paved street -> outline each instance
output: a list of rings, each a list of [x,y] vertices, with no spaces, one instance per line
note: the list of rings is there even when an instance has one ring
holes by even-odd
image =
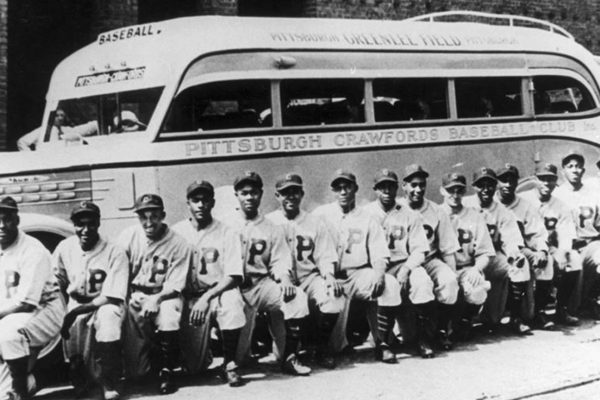
[[[537,400],[580,399],[596,399],[600,384],[600,325],[588,321],[582,327],[548,332],[536,331],[535,336],[519,338],[504,333],[491,337],[476,336],[472,344],[458,346],[455,351],[440,354],[432,361],[401,353],[398,365],[386,365],[372,361],[370,351],[361,348],[356,354],[343,357],[338,368],[333,371],[318,369],[309,377],[289,377],[281,374],[273,363],[262,362],[258,369],[245,375],[249,382],[243,388],[228,388],[215,377],[181,380],[182,386],[177,393],[167,396],[157,396],[152,385],[128,386],[125,398],[155,400],[196,399],[200,398],[225,400],[230,399],[259,400],[280,399],[293,400],[326,398],[333,400],[372,399],[407,399],[414,400],[447,399],[482,400],[489,399],[506,400],[531,398]],[[43,391],[36,399],[59,400],[71,398],[70,390],[62,388]],[[562,392],[555,391],[565,386],[570,388]],[[590,383],[585,386],[573,387],[580,383]]]

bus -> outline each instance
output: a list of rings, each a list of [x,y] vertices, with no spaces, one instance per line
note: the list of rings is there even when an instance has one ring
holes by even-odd
[[[186,218],[185,189],[193,180],[206,179],[216,186],[216,215],[226,214],[236,206],[231,182],[244,170],[258,171],[265,183],[262,209],[265,213],[275,207],[274,182],[288,171],[300,174],[305,179],[305,207],[309,210],[332,199],[328,181],[337,168],[348,168],[358,176],[359,202],[369,201],[375,171],[386,168],[402,173],[406,164],[419,163],[430,173],[429,194],[436,201],[442,174],[452,171],[470,173],[481,166],[496,168],[510,162],[517,166],[526,180],[540,161],[560,164],[561,156],[574,148],[594,163],[600,156],[600,68],[595,57],[558,26],[530,18],[466,12],[453,12],[398,21],[262,18],[199,16],[129,26],[100,34],[95,41],[66,58],[56,68],[50,81],[37,151],[3,153],[0,159],[0,195],[14,196],[24,216],[25,228],[52,248],[69,232],[68,215],[75,203],[92,199],[102,209],[102,232],[110,238],[135,221],[134,200],[143,193],[156,192],[164,198],[169,223]],[[69,121],[60,128],[53,122],[61,109]]]

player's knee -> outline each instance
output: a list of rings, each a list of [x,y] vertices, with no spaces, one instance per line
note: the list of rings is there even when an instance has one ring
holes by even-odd
[[[286,320],[291,319],[298,319],[306,317],[309,313],[308,304],[308,298],[305,292],[299,288],[296,288],[296,294],[292,300],[285,302],[282,294],[281,305],[281,309]]]
[[[100,307],[97,311],[96,318],[94,326],[96,331],[95,337],[98,342],[110,342],[119,340],[121,336],[121,330],[123,315],[123,307],[113,304],[107,304]]]
[[[156,324],[159,331],[174,331],[179,330],[180,326],[182,307],[182,301],[179,297],[175,299],[170,299],[164,301],[160,304],[158,314],[156,318]]]
[[[336,314],[341,312],[344,306],[345,302],[345,298],[342,296],[337,297],[332,294],[323,299],[325,300],[318,304],[319,309],[322,313],[329,314]]]
[[[438,276],[438,284],[435,290],[436,296],[437,301],[443,304],[454,304],[457,300],[459,290],[459,286],[457,278],[455,274],[453,272],[449,273],[445,273]]]
[[[396,306],[401,304],[400,285],[396,278],[389,274],[384,274],[385,283],[385,287],[382,295],[377,298],[378,305],[383,306]]]
[[[466,303],[475,305],[479,305],[483,304],[486,300],[488,291],[486,287],[482,285],[475,286],[471,285],[464,285],[463,288],[464,298]]]
[[[434,293],[434,283],[427,273],[424,268],[418,267],[411,271],[409,278],[410,291],[409,296],[413,304],[421,304],[426,303],[435,299]]]
[[[225,292],[221,295],[219,308],[217,314],[217,322],[221,330],[233,330],[242,328],[246,323],[246,318],[244,310],[244,303],[240,293],[236,290],[230,290]]]

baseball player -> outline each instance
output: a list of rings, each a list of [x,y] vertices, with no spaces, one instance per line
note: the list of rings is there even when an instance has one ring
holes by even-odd
[[[0,198],[0,271],[4,283],[0,287],[0,369],[8,369],[12,380],[10,392],[4,394],[8,399],[17,400],[31,398],[34,389],[28,384],[30,365],[36,356],[35,350],[43,347],[58,335],[65,315],[65,305],[52,271],[50,254],[43,244],[19,229],[19,219],[17,202],[11,197]],[[0,376],[5,376],[4,371]]]
[[[319,207],[313,211],[314,215],[326,221],[337,248],[339,270],[336,277],[342,281],[342,286],[347,299],[343,310],[338,319],[332,335],[332,343],[336,352],[347,346],[346,331],[350,301],[355,298],[377,304],[376,321],[370,318],[369,322],[376,345],[376,358],[387,363],[397,363],[396,356],[390,346],[390,339],[397,308],[401,304],[400,285],[394,277],[386,272],[390,257],[385,234],[375,219],[364,209],[356,207],[356,194],[358,187],[355,175],[345,170],[337,170],[331,182],[331,186],[337,201]]]
[[[473,184],[477,195],[464,198],[465,205],[476,208],[484,216],[496,253],[485,273],[486,280],[490,281],[491,287],[484,307],[483,316],[489,330],[494,331],[503,315],[510,285],[511,301],[511,327],[517,334],[525,335],[530,333],[530,327],[523,322],[521,304],[526,292],[530,276],[529,267],[524,256],[520,251],[524,246],[523,240],[515,214],[494,199],[494,195],[497,185],[497,178],[495,173],[491,168],[483,167],[474,173]]]
[[[140,224],[124,230],[119,237],[118,242],[127,252],[131,274],[130,295],[126,316],[124,340],[125,349],[124,354],[126,375],[133,378],[142,376],[149,371],[149,351],[151,347],[151,340],[156,339],[158,345],[157,364],[159,372],[159,392],[164,395],[177,389],[172,381],[172,372],[178,361],[180,319],[183,306],[181,294],[186,282],[186,278],[193,259],[193,250],[186,240],[170,229],[164,221],[166,215],[162,198],[155,194],[144,194],[135,201],[135,208]]]
[[[212,210],[215,204],[214,189],[211,183],[201,180],[189,185],[186,192],[187,203],[191,217],[174,225],[173,230],[185,238],[195,250],[195,260],[189,272],[186,287],[183,293],[185,301],[181,332],[181,342],[185,345],[182,352],[184,367],[192,374],[209,367],[212,358],[209,347],[210,329],[215,319],[221,333],[224,359],[223,372],[230,386],[239,386],[243,383],[239,375],[235,357],[241,329],[245,324],[244,303],[238,288],[243,279],[243,264],[240,235],[212,216]]]
[[[538,182],[537,188],[523,193],[520,195],[536,207],[543,219],[548,233],[548,246],[558,273],[557,282],[556,322],[572,326],[579,324],[579,320],[569,312],[569,304],[573,302],[581,275],[581,258],[578,252],[572,248],[576,236],[576,229],[573,215],[567,205],[552,194],[557,186],[558,175],[556,166],[548,163],[541,163],[536,170],[536,175]],[[537,307],[541,308],[547,306],[547,297],[545,298],[535,299]]]
[[[459,319],[456,332],[456,336],[463,340],[469,339],[474,317],[478,315],[481,308],[487,298],[487,293],[490,288],[490,282],[485,279],[485,272],[488,268],[491,260],[496,254],[483,215],[477,209],[463,206],[463,200],[466,190],[466,179],[464,175],[455,172],[444,175],[440,191],[444,198],[442,209],[449,215],[451,223],[458,237],[460,248],[456,253],[456,268],[458,272],[458,280],[462,293],[461,309],[459,313]]]
[[[271,326],[276,345],[276,355],[283,354],[282,372],[293,375],[308,375],[312,370],[301,363],[297,356],[300,341],[305,329],[304,320],[308,313],[307,295],[301,290],[297,290],[292,278],[292,262],[290,249],[285,242],[285,237],[281,228],[275,225],[258,212],[263,192],[263,181],[257,173],[248,171],[235,179],[234,186],[235,195],[239,202],[239,211],[233,214],[228,221],[242,236],[242,246],[244,265],[244,282],[241,289],[246,303],[246,318],[247,322],[242,331],[238,348],[238,360],[242,361],[249,356],[251,339],[255,324],[255,317],[258,312],[269,312],[271,319]]]
[[[554,322],[548,319],[544,310],[552,289],[553,269],[553,260],[549,258],[547,242],[548,236],[543,220],[537,209],[528,201],[516,195],[516,190],[519,180],[519,171],[514,165],[506,164],[497,172],[498,186],[497,199],[505,206],[515,214],[525,245],[521,250],[527,259],[529,264],[533,268],[535,284],[535,294],[533,299],[530,298],[531,286],[527,288],[526,305],[527,310],[534,308],[535,314],[535,326],[541,329],[553,329]]]
[[[594,186],[584,183],[582,179],[585,173],[585,159],[579,152],[571,151],[562,160],[562,167],[565,180],[554,192],[556,197],[564,202],[571,210],[575,218],[577,237],[575,241],[575,248],[580,252],[583,268],[583,286],[581,296],[583,306],[590,309],[592,316],[596,319],[600,319],[600,279],[598,270],[600,266],[600,198],[598,191]]]
[[[434,323],[433,318],[435,307],[434,283],[429,276],[423,266],[429,246],[424,228],[424,221],[420,214],[412,210],[406,205],[396,203],[396,196],[398,188],[398,179],[396,174],[388,169],[384,169],[375,176],[373,188],[377,196],[376,200],[364,206],[364,210],[374,218],[384,230],[387,244],[390,254],[390,261],[388,267],[388,273],[396,276],[402,291],[407,294],[410,301],[414,306],[416,317],[417,348],[422,357],[429,358],[434,356],[432,345]]]
[[[72,210],[71,217],[76,235],[63,240],[56,249],[53,256],[53,267],[60,288],[68,300],[68,312],[65,317],[61,331],[64,341],[65,353],[69,360],[72,382],[78,396],[84,395],[87,386],[86,377],[91,375],[89,368],[92,364],[90,358],[91,351],[97,355],[101,382],[105,400],[114,400],[119,398],[117,387],[122,371],[121,340],[121,327],[124,314],[124,303],[127,293],[129,270],[128,260],[124,250],[109,243],[99,235],[100,217],[100,210],[97,205],[89,201],[83,201]]]
[[[429,277],[426,287],[432,287],[437,304],[438,318],[438,337],[441,347],[446,350],[453,348],[450,338],[450,324],[458,296],[459,287],[457,279],[455,254],[459,249],[458,239],[447,214],[436,204],[425,198],[428,174],[420,165],[413,164],[406,167],[403,183],[403,190],[406,195],[406,202],[411,209],[420,213],[423,219],[425,232],[429,243],[429,247],[423,266]],[[432,308],[431,304],[425,308]]]
[[[292,254],[294,276],[298,283],[300,288],[307,293],[310,304],[314,304],[318,310],[317,327],[317,362],[324,367],[331,369],[336,366],[332,351],[328,345],[333,329],[344,304],[341,286],[334,277],[334,269],[337,262],[337,255],[333,241],[323,221],[305,212],[300,207],[304,194],[302,177],[295,174],[287,174],[275,184],[276,197],[280,203],[281,208],[266,215],[266,218],[283,229]]]

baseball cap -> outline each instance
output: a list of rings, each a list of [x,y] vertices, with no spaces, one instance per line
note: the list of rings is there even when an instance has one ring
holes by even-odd
[[[473,180],[472,185],[475,186],[480,181],[484,179],[489,179],[494,181],[496,183],[497,179],[495,172],[490,168],[486,167],[482,167],[476,171],[473,176]]]
[[[100,218],[100,210],[98,206],[94,203],[90,201],[82,201],[72,209],[70,218],[73,220],[78,216],[85,214],[90,214]]]
[[[290,187],[298,187],[303,188],[303,183],[302,179],[298,174],[288,173],[283,177],[276,182],[275,188],[277,192],[279,192]]]
[[[157,209],[164,210],[164,205],[163,201],[161,197],[155,194],[145,194],[137,198],[135,205],[135,212],[139,212],[151,209]]]
[[[518,179],[519,179],[519,171],[514,165],[507,163],[497,172],[497,178],[499,178],[503,176],[512,176]]]
[[[214,195],[214,189],[213,185],[209,182],[204,180],[197,180],[192,183],[187,187],[186,192],[186,197],[188,198],[192,195],[199,191],[203,191],[207,192],[212,198]]]
[[[453,173],[448,173],[443,176],[442,179],[442,184],[443,188],[448,189],[452,187],[460,186],[461,187],[466,187],[466,177],[462,174],[455,172],[451,172]]]
[[[383,182],[392,182],[397,184],[398,182],[398,178],[396,173],[386,168],[383,169],[377,172],[374,179],[374,187]]]
[[[17,211],[18,211],[18,207],[16,202],[12,197],[8,196],[1,198],[0,201],[0,209],[4,210]]]
[[[403,179],[404,181],[408,181],[414,176],[419,175],[425,178],[427,178],[429,175],[420,165],[416,164],[409,164],[405,169],[405,174]]]
[[[138,118],[134,112],[128,110],[124,110],[122,111],[121,112],[121,124],[126,126],[129,125],[136,125],[142,127],[146,127],[146,125],[141,122]],[[115,126],[118,124],[118,120],[115,116],[113,122]]]
[[[561,166],[565,166],[571,159],[577,159],[583,166],[585,163],[585,159],[583,155],[579,152],[573,149],[571,149],[562,159],[562,161]]]
[[[551,176],[556,178],[558,177],[557,168],[554,164],[548,163],[544,163],[542,164],[537,166],[535,175],[539,177],[542,176]]]
[[[251,171],[245,171],[244,173],[236,178],[234,182],[234,190],[237,190],[241,185],[246,184],[250,184],[262,190],[263,184],[261,177],[255,172]]]
[[[338,169],[335,173],[333,178],[332,178],[330,186],[333,188],[335,185],[339,180],[343,180],[348,181],[355,184],[357,183],[356,178],[356,176],[352,173],[346,170],[342,169]]]

